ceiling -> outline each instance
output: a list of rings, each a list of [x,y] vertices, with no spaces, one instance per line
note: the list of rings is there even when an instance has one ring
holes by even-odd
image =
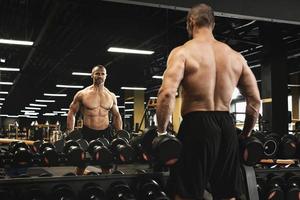
[[[47,108],[42,108],[38,117],[42,119],[47,117],[41,114],[55,111],[68,107],[78,89],[71,89],[57,88],[55,84],[91,85],[91,77],[75,76],[71,72],[90,72],[94,65],[101,64],[107,67],[108,74],[106,85],[110,90],[121,96],[118,104],[123,104],[124,91],[120,90],[120,86],[142,86],[148,88],[146,92],[146,99],[156,94],[162,80],[153,79],[152,75],[161,75],[165,68],[166,60],[169,53],[174,47],[184,43],[188,38],[185,28],[185,20],[186,12],[159,8],[125,4],[94,0],[62,0],[58,1],[48,0],[0,0],[0,38],[33,41],[34,46],[27,46],[0,44],[0,58],[5,58],[5,63],[0,63],[0,66],[21,68],[20,72],[10,72],[0,71],[0,81],[12,81],[13,85],[0,85],[0,90],[10,92],[6,95],[1,94],[0,98],[5,98],[1,110],[1,114],[18,115],[22,114],[21,110],[37,99],[54,99],[56,103],[47,103]],[[259,33],[260,22],[252,20],[216,17],[216,26],[214,33],[216,38],[228,44],[234,49],[240,52],[244,55],[258,80],[260,80],[261,63],[263,56],[263,48]],[[289,83],[299,83],[299,76],[296,72],[300,71],[300,26],[288,24],[280,24],[288,57],[287,64],[289,73],[294,74]],[[112,46],[150,50],[156,51],[151,55],[142,55],[122,54],[107,52],[107,49]],[[66,93],[67,97],[44,97],[43,93]],[[62,117],[58,114],[55,119]]]

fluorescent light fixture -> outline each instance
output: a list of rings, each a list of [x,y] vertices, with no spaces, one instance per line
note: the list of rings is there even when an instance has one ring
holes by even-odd
[[[121,89],[126,90],[145,90],[148,88],[140,87],[121,87]]]
[[[6,59],[2,58],[0,58],[0,62],[3,63],[7,62],[6,61]]]
[[[66,94],[56,94],[48,93],[44,93],[44,96],[48,96],[57,97],[65,97],[68,95]]]
[[[5,98],[0,98],[0,100],[3,100],[4,102]]]
[[[153,79],[163,79],[163,76],[153,75],[155,76],[152,76]]]
[[[20,71],[20,68],[10,68],[4,67],[0,67],[0,71]]]
[[[3,105],[3,103],[0,103],[0,105]]]
[[[116,95],[116,98],[120,98],[120,96],[118,95]]]
[[[18,118],[18,115],[9,115],[6,117],[11,118]]]
[[[9,115],[5,114],[0,114],[0,117],[7,117]]]
[[[157,97],[151,96],[150,99],[157,99]]]
[[[154,53],[154,51],[143,50],[133,49],[122,48],[116,47],[111,47],[106,51],[111,52],[122,53],[135,54],[139,54],[150,55]]]
[[[133,109],[125,109],[124,111],[127,112],[131,112],[135,110]]]
[[[30,113],[28,112],[33,113],[36,111],[32,110],[22,110],[19,112]]]
[[[53,103],[56,101],[54,100],[46,100],[40,99],[36,99],[35,102],[46,103]]]
[[[250,66],[249,67],[250,69],[260,67],[261,65],[262,64],[258,64]]]
[[[91,73],[79,72],[72,72],[72,75],[83,76],[91,76]]]
[[[56,87],[61,88],[82,88],[85,86],[79,85],[65,85],[57,84]]]
[[[47,105],[45,104],[36,104],[33,103],[29,104],[30,106],[39,107],[47,107]]]
[[[62,114],[59,116],[68,116],[68,114],[64,113],[66,114]]]
[[[69,108],[61,108],[61,110],[65,111],[69,111]]]
[[[25,116],[28,118],[32,118],[37,119],[39,117],[37,116],[27,116],[29,115]]]
[[[41,108],[37,107],[25,107],[25,109],[32,110],[41,110]]]
[[[118,106],[118,108],[123,109],[126,107],[124,106]]]
[[[8,92],[6,91],[0,91],[0,94],[8,94]]]
[[[13,85],[13,82],[0,82],[0,85]]]
[[[55,116],[57,114],[53,113],[44,113],[43,116]]]
[[[24,114],[28,116],[34,116],[39,115],[39,113],[33,112],[25,112]]]
[[[19,45],[23,45],[32,46],[33,44],[33,42],[31,41],[14,40],[6,39],[0,39],[0,43],[5,44],[10,44]]]
[[[127,101],[123,104],[134,104],[134,102],[127,102]]]
[[[300,84],[288,84],[288,87],[300,87]]]
[[[58,114],[56,113],[62,114],[66,114],[66,112],[64,111],[53,111],[53,113]]]
[[[18,117],[27,117],[27,115],[18,115]]]

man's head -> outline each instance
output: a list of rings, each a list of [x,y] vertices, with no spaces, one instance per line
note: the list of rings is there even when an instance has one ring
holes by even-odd
[[[94,67],[93,68],[91,74],[91,78],[93,79],[93,83],[97,85],[104,84],[105,81],[107,76],[106,69],[103,65],[98,65]]]
[[[187,19],[187,30],[190,36],[192,37],[193,29],[196,28],[200,28],[205,27],[213,29],[215,24],[215,22],[213,10],[211,7],[205,4],[199,4],[195,6],[191,8],[192,9],[188,12]]]

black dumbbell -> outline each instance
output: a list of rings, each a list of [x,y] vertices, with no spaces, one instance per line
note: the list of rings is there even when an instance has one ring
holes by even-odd
[[[273,174],[268,174],[267,177],[266,187],[265,194],[265,199],[269,199],[284,200],[284,179],[280,176]]]
[[[286,198],[284,199],[293,200],[299,200],[300,196],[300,185],[299,187],[300,181],[300,177],[295,175],[294,173],[287,173],[286,175],[285,173],[286,187],[286,195],[285,193]]]
[[[155,160],[155,161],[164,165],[172,165],[177,162],[179,158],[181,150],[181,142],[174,136],[170,134],[169,134],[158,136],[156,127],[151,127],[144,130],[143,137],[141,142],[142,148],[145,153],[145,157],[150,160]]]
[[[69,185],[61,184],[59,185],[57,185],[53,187],[51,194],[51,199],[54,200],[74,200],[75,198],[75,194],[72,189]]]
[[[113,162],[114,158],[112,152],[102,143],[105,143],[97,139],[98,140],[93,140],[89,143],[88,148],[87,150],[92,158],[92,159],[95,164],[104,165],[111,165]],[[107,139],[103,138],[102,137],[102,141]]]
[[[263,154],[264,150],[263,143],[257,138],[253,135],[252,135],[249,137],[241,139],[241,137],[239,137],[239,142],[241,159],[245,165],[252,166],[256,164],[263,158]]]
[[[136,154],[134,150],[129,143],[126,138],[116,138],[111,141],[111,150],[116,158],[117,159],[116,161],[120,163],[132,163],[136,158]]]
[[[16,141],[18,142],[14,142],[10,143],[9,148],[9,150],[12,155],[12,164],[19,167],[27,167],[31,165],[33,160],[33,155],[28,145],[21,141]]]
[[[128,142],[131,138],[131,137],[130,133],[125,130],[118,130],[119,131],[116,131],[115,135],[117,135],[115,136],[119,138],[123,138],[127,139]]]
[[[80,195],[80,199],[85,200],[100,200],[105,198],[105,193],[103,189],[98,185],[94,183],[88,183],[84,185],[79,195]]]
[[[149,157],[147,153],[143,150],[142,143],[143,136],[142,135],[138,135],[133,137],[132,137],[130,141],[129,142],[132,147],[134,150],[136,154],[136,159],[139,161],[150,161],[151,158]]]
[[[44,165],[49,166],[54,166],[58,164],[58,154],[55,149],[54,145],[51,143],[46,142],[46,143],[41,144],[39,148],[39,151],[42,156],[42,161]]]
[[[290,134],[285,134],[281,139],[279,149],[279,154],[280,158],[285,159],[294,159],[296,156],[297,145],[296,141],[296,137],[294,135]]]
[[[66,142],[64,148],[64,152],[67,158],[69,164],[71,165],[78,166],[82,166],[84,164],[85,160],[85,153],[84,151],[76,141],[74,141],[70,140]]]
[[[151,179],[147,179],[143,180],[140,180],[137,185],[137,187],[138,195],[137,193],[138,199],[149,200],[169,200],[169,199],[165,193],[162,190],[160,186],[155,180]]]
[[[125,183],[120,181],[121,182],[116,182],[111,184],[107,191],[106,195],[108,200],[136,200],[132,191],[129,186]]]

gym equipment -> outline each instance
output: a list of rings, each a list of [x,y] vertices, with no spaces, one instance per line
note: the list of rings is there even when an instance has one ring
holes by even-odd
[[[259,131],[254,133],[255,137],[259,139],[263,144],[264,150],[264,158],[276,158],[278,153],[279,147],[279,142],[280,138],[278,134],[274,133],[264,132]]]
[[[270,175],[269,173],[267,177],[268,179],[266,183],[265,196],[266,199],[273,199],[284,200],[284,180],[282,177],[271,173]]]
[[[149,200],[169,200],[169,199],[166,194],[162,191],[161,187],[155,180],[151,179],[146,179],[144,180],[140,180],[137,185],[137,191],[138,191],[137,195],[138,199]]]
[[[57,185],[52,189],[51,198],[53,200],[63,200],[61,199],[68,200],[73,200],[75,199],[75,195],[72,189],[69,185],[63,184],[59,184],[61,185]]]
[[[133,193],[130,188],[127,184],[121,181],[117,181],[117,182],[112,183],[108,189],[107,194],[107,199],[114,200],[136,200],[136,199],[133,194]]]
[[[299,200],[300,196],[300,189],[299,185],[300,177],[295,175],[294,173],[287,173],[285,174],[286,186],[286,190],[285,199],[292,200]]]
[[[181,142],[174,136],[170,134],[169,134],[158,136],[156,127],[151,127],[146,129],[145,128],[141,143],[142,148],[145,153],[144,157],[145,157],[146,160],[155,160],[155,161],[164,165],[172,165],[176,163],[179,158],[181,149]]]
[[[33,160],[33,155],[30,150],[28,145],[21,141],[18,141],[10,143],[9,147],[9,151],[12,155],[12,164],[16,166],[17,167],[27,167],[31,165]]]
[[[131,138],[131,137],[130,133],[125,130],[118,130],[117,132],[116,130],[115,136],[118,138],[123,138],[127,139],[128,142]]]
[[[279,149],[279,157],[285,159],[292,159],[296,157],[296,152],[297,148],[296,137],[294,135],[290,134],[285,134],[281,139]]]
[[[89,183],[84,185],[80,193],[80,199],[85,200],[100,200],[105,198],[105,193],[103,189],[97,184],[93,183]]]
[[[262,160],[264,150],[263,143],[253,135],[250,135],[252,136],[243,139],[239,138],[239,142],[240,148],[241,159],[245,165],[252,166],[258,163],[261,158]]]
[[[115,156],[117,160],[116,161],[120,163],[131,163],[136,160],[135,159],[136,157],[135,152],[129,143],[126,138],[122,138],[118,137],[120,138],[116,138],[111,141],[111,150]]]
[[[76,166],[80,166],[84,165],[85,159],[85,152],[83,150],[76,141],[74,141],[70,140],[66,142],[64,148],[64,152],[67,158],[69,164],[72,165]]]
[[[93,161],[95,164],[104,165],[110,165],[113,163],[114,159],[112,152],[99,140],[98,139],[96,140],[92,140],[89,144],[87,150],[91,156]]]
[[[58,164],[58,154],[55,149],[54,145],[50,143],[44,143],[40,145],[39,150],[39,151],[42,156],[42,161],[44,165],[49,166],[54,166]]]

